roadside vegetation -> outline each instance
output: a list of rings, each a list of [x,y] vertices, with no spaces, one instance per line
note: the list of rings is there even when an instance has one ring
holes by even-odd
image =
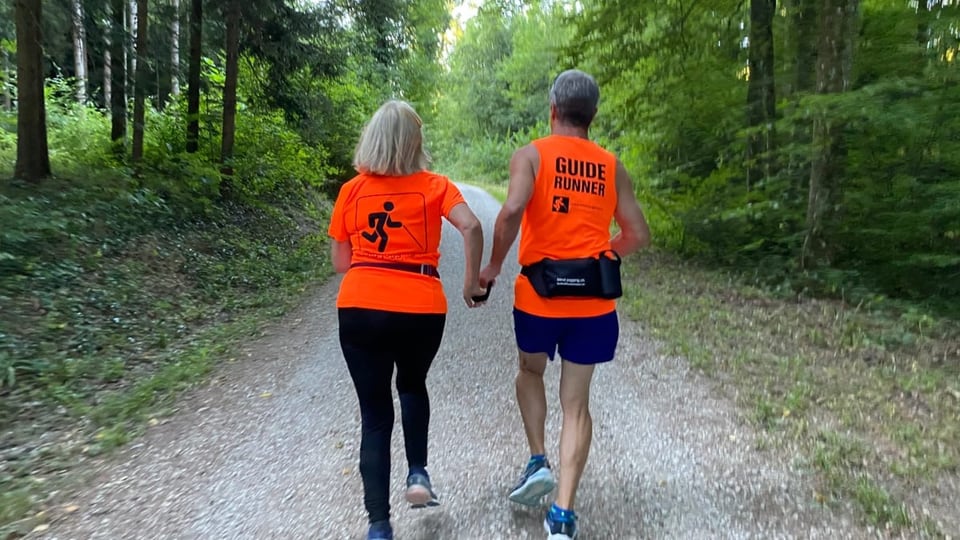
[[[259,325],[297,303],[306,291],[329,275],[325,227],[329,201],[306,183],[285,184],[287,178],[317,178],[312,159],[287,160],[284,167],[260,170],[253,178],[268,190],[221,199],[203,178],[217,179],[220,171],[200,158],[187,161],[176,155],[161,156],[134,175],[129,168],[111,164],[110,146],[99,133],[108,130],[107,120],[94,111],[54,102],[51,107],[51,124],[65,123],[51,131],[53,162],[60,174],[38,187],[17,181],[0,188],[0,393],[0,537],[29,530],[30,516],[73,472],[79,463],[126,443],[171,408],[179,392],[203,380],[206,373],[230,354],[233,345],[255,334]],[[302,153],[293,134],[287,143],[270,138],[256,146],[257,154]],[[8,145],[0,153],[0,163],[10,163]],[[239,157],[255,151],[242,141]],[[176,116],[170,112],[156,122],[175,122]],[[260,129],[284,129],[281,124],[260,124]],[[0,133],[0,150],[11,136]]]
[[[725,273],[654,250],[627,265],[624,312],[641,323],[645,331],[664,345],[664,353],[686,357],[694,368],[716,380],[720,389],[736,400],[745,419],[760,431],[758,451],[775,452],[817,476],[819,485],[809,502],[830,506],[852,503],[870,524],[902,533],[938,537],[960,528],[955,506],[958,496],[949,488],[960,480],[960,325],[955,320],[933,317],[907,305],[881,298],[857,304],[781,294],[751,285],[745,276]]]

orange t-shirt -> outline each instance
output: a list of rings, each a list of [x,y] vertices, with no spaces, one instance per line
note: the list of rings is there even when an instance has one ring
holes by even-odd
[[[521,265],[533,264],[544,258],[565,259],[596,257],[603,251],[610,249],[610,226],[617,204],[615,156],[593,142],[582,138],[552,135],[532,142],[539,154],[539,165],[532,196],[525,210],[520,230],[519,261]],[[525,276],[519,274],[515,287],[515,308],[531,314],[546,317],[587,317],[603,315],[616,309],[616,300],[593,298],[545,298],[538,295]]]
[[[352,248],[352,262],[390,262],[438,265],[442,221],[456,205],[466,202],[458,188],[446,177],[426,170],[405,177],[359,174],[342,186],[334,207],[328,232],[335,241],[350,241]],[[447,305],[441,281],[434,277],[406,271],[372,267],[356,267],[348,270],[341,283],[336,306],[340,308],[354,307],[411,313],[446,313]]]

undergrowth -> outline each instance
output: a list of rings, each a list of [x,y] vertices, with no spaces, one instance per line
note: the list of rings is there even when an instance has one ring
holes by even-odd
[[[938,536],[942,527],[960,528],[956,494],[944,493],[937,485],[946,476],[957,478],[960,468],[960,326],[956,321],[933,316],[919,308],[887,303],[849,305],[842,302],[795,297],[784,298],[746,284],[740,279],[656,252],[638,256],[636,264],[625,264],[626,286],[624,305],[627,314],[641,322],[647,332],[665,344],[667,353],[680,355],[731,390],[748,419],[761,430],[761,446],[796,449],[809,470],[819,477],[819,487],[810,502],[824,504],[855,503],[868,523],[882,528]]]
[[[253,334],[265,318],[281,314],[301,297],[306,287],[324,280],[330,274],[325,229],[330,203],[319,191],[323,186],[322,149],[315,153],[282,127],[282,118],[261,118],[259,126],[248,126],[247,133],[263,132],[262,141],[241,137],[228,196],[224,198],[212,140],[197,154],[178,154],[174,125],[181,125],[175,111],[153,119],[148,158],[134,169],[111,155],[104,117],[87,109],[59,108],[51,106],[51,157],[56,177],[38,184],[0,182],[0,524],[0,539],[30,531],[31,515],[69,480],[78,463],[124,444],[170,407],[179,392],[199,382],[229,351],[229,345]],[[9,178],[13,162],[11,134],[0,132],[0,178]],[[160,144],[167,135],[174,144]]]

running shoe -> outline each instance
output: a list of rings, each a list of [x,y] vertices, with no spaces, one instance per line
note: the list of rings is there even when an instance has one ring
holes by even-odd
[[[378,522],[371,523],[368,531],[367,540],[393,540],[393,532],[389,520],[376,521]]]
[[[426,474],[418,473],[412,473],[407,477],[405,497],[411,508],[421,508],[438,506],[440,503],[436,495],[433,491],[429,478]]]
[[[547,512],[544,522],[544,528],[548,535],[547,540],[573,540],[577,537],[578,531],[576,521],[576,517],[572,516],[568,519],[558,519],[552,516],[551,512]]]
[[[521,477],[511,491],[508,497],[512,502],[528,506],[540,506],[543,497],[551,493],[556,485],[548,460],[531,458],[528,463]]]

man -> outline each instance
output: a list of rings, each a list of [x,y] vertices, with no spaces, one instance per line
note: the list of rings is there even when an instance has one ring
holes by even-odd
[[[594,257],[609,249],[624,257],[649,244],[650,235],[646,220],[637,202],[631,178],[618,158],[588,139],[588,130],[597,110],[600,90],[592,77],[579,70],[567,70],[558,76],[550,91],[550,135],[518,149],[511,158],[508,195],[496,221],[491,259],[480,275],[481,287],[491,283],[500,273],[505,258],[520,231],[519,263],[525,267],[515,284],[514,325],[519,354],[519,369],[516,379],[516,393],[531,455],[522,477],[509,495],[509,500],[534,507],[557,486],[545,450],[546,401],[543,376],[548,361],[558,352],[561,358],[560,398],[563,416],[560,446],[559,489],[543,523],[551,540],[565,540],[577,537],[574,497],[588,456],[592,435],[592,421],[589,411],[589,392],[595,365],[613,360],[619,332],[615,298],[539,296],[526,275],[527,269],[544,258],[560,260]],[[614,218],[620,231],[611,238],[609,225]]]

